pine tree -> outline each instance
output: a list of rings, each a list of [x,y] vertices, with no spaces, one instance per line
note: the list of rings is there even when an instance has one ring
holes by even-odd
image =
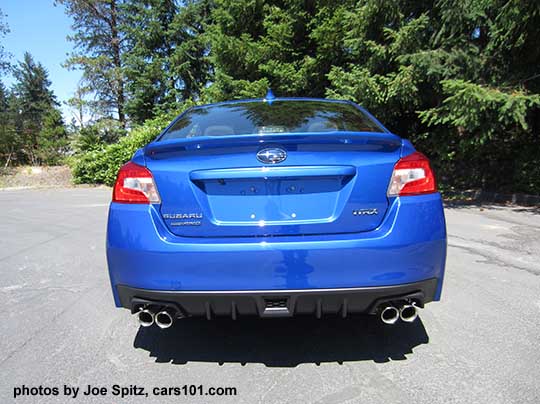
[[[317,13],[315,2],[306,2],[297,0],[279,1],[237,0],[218,0],[212,14],[213,23],[209,29],[209,34],[211,49],[210,55],[215,73],[212,85],[206,92],[207,97],[214,100],[263,96],[270,85],[280,95],[322,95],[325,82],[325,71],[318,68],[316,54],[316,43],[312,32],[315,28],[314,19]],[[336,7],[333,3],[329,3],[328,8]]]
[[[91,88],[101,103],[104,111],[109,114],[114,114],[124,128],[127,120],[125,110],[126,99],[125,94],[125,78],[122,64],[123,44],[123,33],[120,29],[123,17],[121,10],[122,0],[56,0],[55,4],[60,4],[65,6],[66,13],[73,19],[72,27],[75,32],[74,35],[68,37],[75,45],[75,50],[66,63],[67,68],[80,68],[83,72],[84,84]]]
[[[68,138],[66,128],[65,128],[61,112],[55,108],[51,108],[43,115],[41,129],[39,134],[37,148],[37,155],[41,164],[52,165],[58,165],[67,152],[68,144]]]
[[[89,98],[95,96],[89,87],[79,83],[72,97],[67,101],[67,105],[70,107],[73,119],[75,119],[75,126],[81,129],[88,125],[92,125],[99,118],[107,114],[102,109],[102,103],[95,99]]]
[[[9,113],[13,120],[14,129],[17,138],[16,143],[23,158],[31,164],[36,165],[43,162],[40,150],[42,143],[40,138],[43,134],[45,118],[55,113],[58,103],[53,93],[49,88],[51,84],[46,70],[41,63],[35,62],[33,58],[29,53],[25,53],[23,59],[14,70],[14,76],[17,80],[10,100]],[[46,136],[50,136],[54,124],[63,129],[63,123],[56,118],[47,122],[48,126]]]
[[[4,112],[7,110],[8,104],[7,99],[8,101],[8,92],[3,82],[1,80],[0,82],[0,112]]]
[[[205,102],[264,96],[270,86],[278,96],[300,96],[327,97],[353,100],[368,108],[391,130],[410,139],[434,161],[445,187],[478,187],[540,192],[540,139],[536,134],[540,127],[539,97],[540,87],[540,48],[536,45],[540,34],[540,3],[536,0],[344,0],[340,1],[318,0],[92,0],[59,0],[74,18],[76,34],[73,38],[78,48],[71,65],[83,66],[88,86],[106,105],[120,105],[135,123],[140,123],[189,99]],[[122,88],[123,102],[118,102],[118,88]]]
[[[205,52],[205,44],[203,39],[204,25],[208,15],[209,1],[190,1],[183,3],[180,8],[174,0],[133,0],[123,5],[124,23],[122,27],[125,37],[124,69],[127,80],[127,89],[129,96],[126,108],[132,120],[138,124],[153,117],[157,110],[173,110],[176,104],[190,98],[197,98],[208,79],[209,67]]]
[[[13,120],[11,115],[10,106],[10,96],[4,84],[0,81],[0,157],[2,160],[3,166],[8,167],[16,157],[17,146]]]
[[[9,61],[10,57],[10,54],[6,52],[4,46],[0,41],[0,77],[9,69],[10,65]],[[9,32],[9,28],[7,24],[4,20],[5,15],[0,8],[0,40]]]

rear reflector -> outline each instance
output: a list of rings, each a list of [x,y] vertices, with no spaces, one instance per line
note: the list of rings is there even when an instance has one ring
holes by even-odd
[[[113,191],[113,202],[124,203],[143,204],[160,203],[160,197],[153,179],[151,172],[145,167],[136,164],[132,162],[129,162],[120,168]]]
[[[388,196],[398,196],[415,195],[433,193],[437,191],[435,178],[429,162],[426,156],[419,152],[415,152],[401,159],[395,165],[387,193]]]

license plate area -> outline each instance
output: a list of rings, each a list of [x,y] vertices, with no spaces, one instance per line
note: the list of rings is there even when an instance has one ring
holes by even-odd
[[[314,194],[326,193],[339,191],[344,185],[344,177],[310,177],[308,178],[271,178],[229,179],[222,179],[205,181],[199,185],[205,193],[210,196],[257,196]]]
[[[345,181],[343,177],[311,177],[302,179],[286,178],[274,178],[227,179],[204,181],[203,190],[214,220],[221,224],[252,224],[279,222],[294,222],[299,223],[316,220],[331,220],[334,216],[340,192],[343,188]],[[230,208],[235,205],[235,209]]]

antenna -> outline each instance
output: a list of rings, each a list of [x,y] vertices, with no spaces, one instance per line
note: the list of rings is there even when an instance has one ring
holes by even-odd
[[[271,103],[276,98],[274,94],[270,88],[269,88],[266,95],[265,96],[264,101],[269,101]]]

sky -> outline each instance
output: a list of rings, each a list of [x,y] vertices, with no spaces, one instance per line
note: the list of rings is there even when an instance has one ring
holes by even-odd
[[[51,88],[59,101],[63,104],[67,99],[71,98],[81,77],[81,71],[70,71],[60,66],[66,59],[68,54],[72,51],[72,44],[66,40],[66,36],[71,33],[71,19],[65,15],[63,6],[54,6],[54,0],[0,0],[0,8],[5,15],[4,20],[8,24],[10,31],[2,40],[6,51],[12,54],[11,60],[13,64],[22,59],[25,51],[30,52],[36,61],[42,63],[48,71],[50,79],[52,83]],[[71,115],[67,106],[61,105],[65,120],[71,121]],[[9,87],[13,84],[13,77],[3,77],[4,84]]]

